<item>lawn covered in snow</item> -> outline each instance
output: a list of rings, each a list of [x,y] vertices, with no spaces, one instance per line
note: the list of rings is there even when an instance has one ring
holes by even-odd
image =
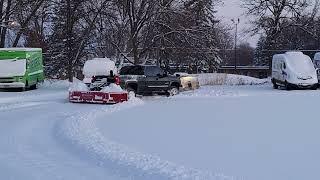
[[[188,92],[169,99],[149,100],[142,106],[98,118],[97,127],[104,136],[138,151],[154,155],[189,168],[194,168],[199,170],[213,172],[235,178],[251,180],[278,180],[289,179],[293,180],[306,179],[319,179],[317,165],[320,159],[317,153],[320,149],[320,144],[318,140],[319,133],[318,126],[317,104],[320,99],[319,91],[281,91],[273,90],[268,86],[240,86],[232,87],[228,86],[204,87],[194,92]]]
[[[24,92],[0,92],[0,179],[47,179],[51,180],[60,179],[125,179],[149,180],[176,179],[231,180],[235,179],[252,180],[284,180],[319,179],[320,175],[317,172],[317,165],[320,159],[317,153],[320,149],[317,113],[320,91],[293,91],[273,90],[271,84],[264,80],[229,75],[222,78],[225,85],[204,86],[197,90],[184,92],[174,97],[146,97],[133,99],[125,103],[111,106],[107,105],[73,104],[67,102],[69,83],[64,81],[46,82],[37,90]],[[199,75],[201,85],[222,82],[216,75]]]

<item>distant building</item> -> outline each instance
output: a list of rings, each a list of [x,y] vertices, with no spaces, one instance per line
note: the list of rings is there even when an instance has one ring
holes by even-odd
[[[259,78],[266,78],[270,75],[269,70],[269,66],[237,66],[235,70],[235,66],[221,66],[218,70],[219,73],[236,74],[248,76]]]

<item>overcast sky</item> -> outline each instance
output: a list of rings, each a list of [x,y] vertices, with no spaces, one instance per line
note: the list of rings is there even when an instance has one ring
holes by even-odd
[[[248,17],[245,16],[244,13],[245,10],[241,8],[241,1],[239,0],[223,0],[223,2],[218,8],[218,15],[221,20],[225,23],[231,24],[231,19],[235,18],[240,18],[239,32],[238,37],[239,35],[239,41],[244,42],[248,42],[252,45],[250,46],[256,47],[256,44],[259,36],[257,35],[253,37],[252,36],[245,33],[244,34],[245,29],[249,29],[250,27],[250,25],[248,21]]]

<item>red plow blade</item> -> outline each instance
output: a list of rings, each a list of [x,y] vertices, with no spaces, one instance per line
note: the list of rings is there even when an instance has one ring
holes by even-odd
[[[75,103],[85,103],[104,104],[113,104],[120,103],[126,101],[128,101],[128,94],[125,92],[111,92],[105,93],[107,92],[91,91],[87,92],[81,91],[76,91],[72,92],[69,92],[69,101]]]

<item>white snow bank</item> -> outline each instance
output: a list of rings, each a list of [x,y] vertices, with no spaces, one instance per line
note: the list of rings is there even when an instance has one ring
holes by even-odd
[[[101,91],[104,92],[117,92],[115,93],[120,92],[124,92],[124,91],[120,86],[113,83],[108,86],[104,87]]]
[[[84,76],[88,78],[93,77],[91,76],[106,75],[106,76],[110,75],[110,71],[112,70],[115,74],[117,73],[117,69],[115,65],[115,62],[112,61],[108,58],[94,58],[96,59],[86,61],[84,65],[83,72]]]
[[[181,180],[222,180],[233,179],[220,174],[215,174],[186,168],[167,161],[161,160],[159,157],[145,154],[134,150],[124,145],[112,141],[103,136],[99,131],[96,125],[96,119],[102,116],[104,117],[108,114],[114,113],[122,110],[135,107],[144,104],[142,100],[134,98],[129,101],[129,102],[112,106],[100,108],[89,113],[80,112],[64,120],[62,124],[60,124],[58,132],[58,137],[64,144],[66,143],[76,150],[77,152],[91,160],[95,161],[101,167],[106,169],[106,171],[111,171],[121,177],[127,177],[131,179],[144,180],[162,180],[166,179]]]
[[[259,79],[251,77],[246,76],[229,74],[215,73],[209,73],[207,74],[199,74],[195,76],[197,76],[199,80],[200,86],[215,85],[260,85],[265,84],[270,82],[270,80],[268,79]]]
[[[74,82],[73,82],[69,88],[69,92],[76,91],[89,91],[89,89],[87,85],[80,81],[76,81]]]
[[[68,89],[69,87],[72,83],[71,83],[67,80],[56,80],[49,79],[45,80],[42,84],[41,82],[39,85],[41,88],[50,89],[61,89],[63,88]]]

